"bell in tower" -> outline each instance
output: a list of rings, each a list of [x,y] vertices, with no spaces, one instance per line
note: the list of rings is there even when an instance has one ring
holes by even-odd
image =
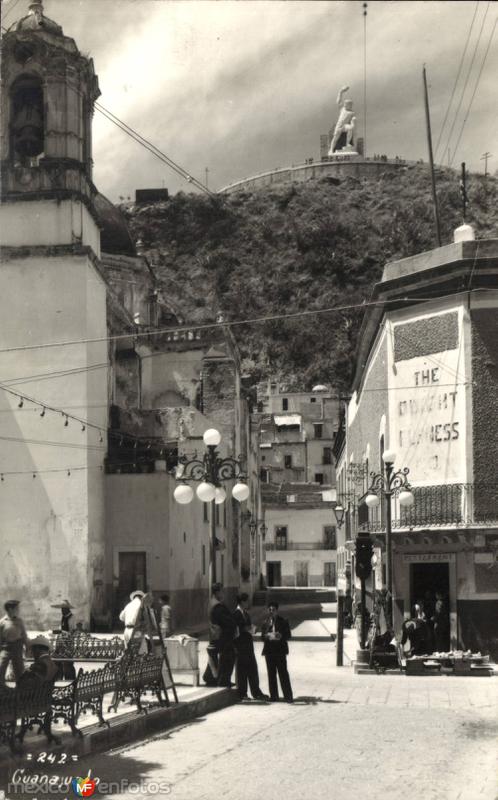
[[[29,163],[33,157],[42,155],[44,148],[43,88],[39,77],[26,75],[21,77],[14,82],[11,93],[12,117],[12,129],[11,144],[14,162]]]
[[[72,38],[65,36],[61,27],[45,16],[41,1],[29,4],[29,13],[10,27],[3,38],[2,65],[3,86],[0,130],[1,136],[2,201],[21,194],[27,197],[40,192],[46,197],[53,193],[59,196],[61,191],[72,196],[78,195],[89,208],[93,202],[91,128],[94,104],[100,93],[92,61],[81,54]]]

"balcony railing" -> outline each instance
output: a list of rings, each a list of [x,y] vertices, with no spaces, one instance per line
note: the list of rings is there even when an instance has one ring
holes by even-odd
[[[301,542],[289,541],[286,543],[265,543],[264,547],[266,551],[293,550],[336,550],[335,543],[319,542]]]
[[[411,508],[400,507],[397,497],[392,498],[392,529],[405,528],[448,526],[466,526],[470,525],[489,526],[498,524],[498,484],[448,484],[411,488],[416,500]],[[358,525],[358,530],[367,530],[375,532],[385,531],[385,512],[381,503],[378,507],[369,510],[369,520]]]

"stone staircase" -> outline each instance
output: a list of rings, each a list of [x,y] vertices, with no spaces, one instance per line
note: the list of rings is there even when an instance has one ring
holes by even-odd
[[[255,592],[253,599],[253,605],[267,605],[268,601],[273,598],[278,601],[280,605],[317,604],[318,603],[332,603],[336,602],[336,589],[332,587],[271,587],[265,590]]]

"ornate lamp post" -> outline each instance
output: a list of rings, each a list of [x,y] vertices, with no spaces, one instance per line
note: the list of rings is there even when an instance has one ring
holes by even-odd
[[[338,588],[337,595],[337,621],[336,644],[336,666],[343,666],[344,636],[344,591]],[[336,505],[332,509],[338,529],[342,527],[346,510],[339,500]]]
[[[382,453],[382,459],[384,463],[384,473],[371,473],[371,483],[365,499],[366,505],[370,508],[378,507],[383,497],[385,502],[386,524],[386,585],[388,593],[388,625],[393,629],[393,609],[392,605],[393,589],[392,544],[392,518],[391,497],[397,496],[402,507],[412,507],[415,499],[407,478],[410,469],[406,468],[395,471],[394,466],[396,455],[394,451],[387,450]]]
[[[238,480],[232,489],[232,497],[239,502],[247,501],[250,493],[249,488],[245,482],[246,478],[241,460],[228,457],[222,458],[217,449],[221,441],[221,434],[215,429],[208,429],[202,437],[207,450],[202,457],[189,460],[185,457],[180,457],[175,473],[175,478],[180,482],[174,491],[174,497],[177,502],[183,505],[189,504],[194,496],[194,491],[187,481],[192,481],[198,483],[196,494],[199,500],[211,504],[210,535],[210,587],[216,582],[216,548],[217,544],[215,510],[217,505],[221,504],[225,501],[227,494],[222,485],[223,481]]]

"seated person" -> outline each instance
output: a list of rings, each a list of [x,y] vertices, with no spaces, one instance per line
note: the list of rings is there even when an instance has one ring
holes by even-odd
[[[18,688],[35,688],[45,683],[54,683],[58,672],[58,667],[52,660],[50,656],[50,642],[45,636],[37,636],[31,643],[34,661],[27,670],[23,673],[18,682]]]
[[[415,604],[412,609],[412,613],[411,618],[403,623],[401,644],[408,656],[429,654],[432,651],[430,645],[430,634],[426,620],[419,604]]]

